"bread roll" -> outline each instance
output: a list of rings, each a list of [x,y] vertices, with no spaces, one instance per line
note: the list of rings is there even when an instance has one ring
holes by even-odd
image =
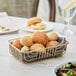
[[[35,43],[37,44],[33,44],[30,48],[31,51],[35,51],[44,53],[46,51],[44,46],[41,44]]]
[[[42,32],[35,32],[34,34],[33,32],[32,40],[33,38],[33,42],[38,43],[45,45],[46,45],[47,41],[48,43],[48,38],[46,34]]]
[[[38,23],[35,25],[31,25],[31,27],[35,30],[44,30],[46,27],[46,25],[42,23]]]
[[[57,46],[58,44],[59,46],[59,42],[55,41],[51,41],[47,43],[46,47],[50,47],[51,49]]]
[[[22,47],[22,46],[19,39],[18,39],[14,40],[14,41],[12,45],[19,49],[20,51]]]
[[[49,40],[54,41],[58,40],[59,37],[58,36],[55,32],[51,32],[47,34]]]
[[[24,46],[21,48],[21,52],[24,52],[29,50],[30,49],[26,46]]]
[[[29,19],[27,23],[28,26],[34,25],[38,23],[41,23],[42,19],[41,21],[41,18],[35,17],[33,17]]]
[[[24,46],[28,46],[28,47],[32,45],[33,43],[32,38],[29,36],[25,36],[20,39],[20,43]]]

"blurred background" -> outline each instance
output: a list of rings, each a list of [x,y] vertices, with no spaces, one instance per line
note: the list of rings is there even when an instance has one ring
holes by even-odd
[[[38,4],[38,0],[0,0],[0,12],[4,12],[4,11],[8,13],[8,15],[15,16],[24,17],[28,17],[28,18],[32,16],[35,16],[36,14],[37,9],[36,9],[38,5],[36,4]]]
[[[54,10],[56,10],[55,13],[55,20],[56,22],[60,22],[63,23],[63,20],[64,16],[68,16],[67,17],[71,15],[76,9],[76,0],[0,0],[0,12],[7,12],[8,15],[13,16],[22,17],[29,18],[35,16],[41,17],[43,20],[49,21],[50,12],[49,14],[50,10],[49,12],[50,8],[49,2],[55,1],[55,6]],[[53,8],[52,5],[51,8]]]

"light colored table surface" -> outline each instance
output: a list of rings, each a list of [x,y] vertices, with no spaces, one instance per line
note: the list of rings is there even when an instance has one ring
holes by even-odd
[[[49,59],[41,61],[28,64],[24,64],[15,59],[14,57],[9,54],[9,50],[8,41],[9,40],[13,38],[21,37],[23,35],[29,34],[31,33],[23,32],[18,32],[20,33],[8,34],[4,35],[0,35],[0,76],[53,76],[52,72],[55,66],[63,62],[74,60],[76,60],[76,35],[75,35],[76,33],[73,35],[69,35],[69,33],[66,37],[69,42],[69,43],[66,54],[64,56],[56,58]],[[22,18],[20,18],[10,17],[10,18],[13,22],[14,23],[17,25],[19,25],[23,23],[25,23],[26,19]],[[59,32],[63,26],[63,24],[53,23],[52,23],[54,26],[54,30]],[[76,31],[76,26],[71,26],[71,29],[74,30],[75,33]]]

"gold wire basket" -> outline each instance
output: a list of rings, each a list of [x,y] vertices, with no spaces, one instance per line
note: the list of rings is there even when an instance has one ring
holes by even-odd
[[[26,62],[31,62],[40,60],[49,58],[56,57],[64,55],[65,51],[66,52],[68,41],[67,42],[65,38],[61,38],[61,36],[58,41],[60,42],[60,45],[57,46],[52,49],[50,49],[50,47],[45,49],[48,50],[43,53],[34,51],[29,51],[31,50],[23,52],[22,52],[18,49],[12,45],[12,44],[15,39],[9,40],[9,47],[10,51],[9,51],[11,55],[12,53],[13,57],[14,55],[16,59],[17,58],[19,61]]]

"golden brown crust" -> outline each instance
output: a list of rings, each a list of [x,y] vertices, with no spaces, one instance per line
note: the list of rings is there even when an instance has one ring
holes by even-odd
[[[51,41],[47,43],[46,47],[48,47],[52,48],[57,46],[58,44],[59,46],[59,42],[55,41]]]
[[[46,51],[44,46],[41,44],[35,43],[37,44],[33,44],[30,48],[31,51],[35,51],[44,53]]]
[[[22,46],[19,39],[18,39],[14,40],[14,41],[12,45],[19,49],[20,51],[22,47]]]
[[[54,32],[49,32],[47,35],[49,39],[49,40],[54,41],[58,40],[59,37],[57,36],[59,35]]]
[[[29,36],[25,36],[20,39],[20,43],[24,46],[28,46],[28,47],[32,45],[33,43],[32,38]]]
[[[29,50],[30,49],[26,46],[24,46],[21,48],[21,52],[24,52]]]
[[[41,23],[42,19],[41,21],[41,18],[35,17],[33,17],[29,19],[27,23],[28,26],[34,25],[38,23]]]
[[[48,38],[46,34],[42,32],[34,32],[32,38],[33,42],[38,43],[45,45],[46,45],[47,41],[48,43]]]
[[[44,30],[46,27],[46,25],[42,23],[38,23],[35,25],[31,25],[31,27],[35,30]]]

